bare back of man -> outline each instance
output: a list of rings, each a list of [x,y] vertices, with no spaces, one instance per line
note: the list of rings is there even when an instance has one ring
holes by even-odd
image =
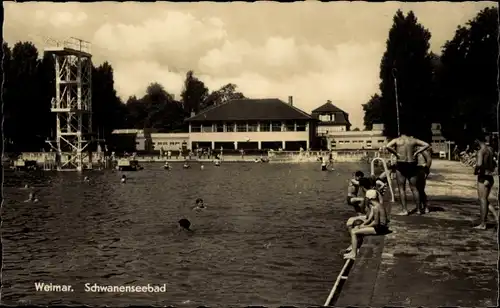
[[[480,224],[473,228],[482,230],[486,229],[486,224],[488,212],[492,213],[495,219],[496,223],[498,223],[498,214],[493,206],[488,203],[489,196],[494,183],[494,179],[493,174],[497,165],[494,160],[494,151],[482,141],[476,141],[479,146],[479,150],[477,154],[477,160],[474,173],[477,175],[477,186],[478,196],[480,203]]]
[[[398,215],[409,215],[409,212],[407,208],[406,192],[406,181],[408,180],[416,205],[418,211],[420,208],[420,197],[418,189],[418,174],[419,176],[417,157],[420,153],[430,148],[429,144],[423,141],[403,134],[399,137],[392,140],[387,144],[387,150],[397,157],[396,166],[396,174],[401,202],[402,210]]]

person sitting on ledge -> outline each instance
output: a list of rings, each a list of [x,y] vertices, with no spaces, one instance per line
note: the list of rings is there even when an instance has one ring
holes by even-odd
[[[346,200],[348,205],[353,206],[355,210],[358,215],[364,215],[360,205],[361,205],[364,200],[364,198],[362,197],[358,197],[360,185],[359,180],[360,182],[360,179],[364,178],[364,173],[361,171],[356,171],[353,178],[349,180],[348,187],[347,198]],[[322,163],[326,166],[325,162]]]
[[[357,206],[357,211],[358,215],[349,218],[346,223],[346,226],[349,232],[356,226],[359,225],[359,222],[364,223],[369,217],[370,211],[369,207],[367,211],[367,207],[371,206],[365,197],[356,197],[356,200],[361,200]],[[367,191],[372,190],[374,185],[372,180],[368,178],[363,177],[356,181],[358,186],[365,195]],[[380,202],[382,204],[382,198],[379,193]]]
[[[370,208],[370,212],[367,219],[361,224],[355,227],[353,227],[350,233],[351,235],[351,245],[348,253],[344,254],[344,259],[355,259],[357,255],[357,249],[353,249],[353,247],[358,248],[358,237],[373,235],[386,235],[389,231],[388,224],[388,220],[387,213],[384,207],[380,202],[379,194],[375,189],[371,189],[367,191],[365,196],[368,202]]]

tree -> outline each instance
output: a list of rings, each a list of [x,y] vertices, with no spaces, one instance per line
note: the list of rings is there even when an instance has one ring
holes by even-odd
[[[231,100],[238,99],[242,99],[246,97],[240,92],[236,91],[237,87],[235,84],[229,83],[217,90],[212,92],[207,98],[204,104],[207,107],[212,106],[219,105]]]
[[[363,117],[364,122],[365,130],[372,130],[373,124],[376,123],[382,123],[382,107],[381,98],[379,94],[374,94],[367,103],[362,105],[364,113],[364,119]]]
[[[496,105],[498,101],[497,73],[498,75],[497,60],[499,51],[497,42],[498,32],[498,8],[487,8],[478,13],[476,17],[463,26],[458,27],[453,38],[443,45],[440,70],[436,74],[436,81],[439,89],[438,96],[443,105],[443,109],[440,113],[443,134],[446,138],[454,141],[463,146],[470,143],[485,130],[490,131],[497,131],[497,124]]]
[[[158,83],[153,83],[148,86],[146,95],[141,99],[143,104],[144,104],[148,115],[145,122],[145,127],[158,129],[161,132],[168,132],[182,129],[186,115],[181,103],[175,100],[174,101],[174,96],[164,90],[163,86]]]
[[[18,42],[13,47],[9,66],[8,77],[8,93],[4,108],[9,115],[8,120],[4,125],[7,137],[12,140],[14,148],[9,150],[38,151],[44,147],[46,136],[44,136],[47,117],[50,112],[50,101],[43,101],[39,76],[40,62],[38,58],[39,53],[35,46],[30,42]]]
[[[186,75],[186,79],[184,83],[184,87],[181,94],[184,110],[188,113],[193,112],[197,113],[206,107],[204,104],[208,95],[208,90],[204,83],[194,76],[193,71],[189,71]]]
[[[113,130],[119,127],[123,128],[126,110],[116,92],[114,85],[113,67],[107,62],[105,62],[97,67],[93,67],[92,72],[92,96],[93,126],[93,132],[97,134],[100,138],[109,139]]]
[[[402,11],[398,10],[393,19],[393,25],[389,32],[389,37],[386,43],[386,49],[380,65],[381,119],[384,126],[384,135],[390,138],[396,137],[398,133],[398,128],[395,85],[395,77],[397,81],[397,91],[399,107],[399,116],[400,132],[412,135],[423,140],[430,140],[432,135],[431,131],[430,118],[431,108],[430,101],[432,85],[432,67],[431,58],[428,52],[431,33],[421,25],[411,10],[405,17]]]

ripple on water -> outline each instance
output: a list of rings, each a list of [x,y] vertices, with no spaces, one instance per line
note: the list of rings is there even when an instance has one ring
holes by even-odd
[[[175,168],[169,172],[162,170],[160,164],[150,164],[143,172],[126,173],[130,180],[124,185],[119,183],[120,172],[90,172],[92,185],[83,183],[83,176],[76,173],[47,173],[38,175],[15,173],[6,173],[2,230],[4,250],[3,299],[5,304],[74,304],[124,306],[128,304],[193,306],[201,304],[215,306],[252,304],[271,305],[319,305],[324,300],[342,263],[339,247],[344,247],[348,241],[343,228],[343,221],[351,214],[344,204],[346,182],[353,171],[361,167],[355,164],[339,164],[336,169],[339,173],[319,172],[316,164],[224,164],[218,168],[207,165],[204,171]],[[167,284],[167,294],[100,294],[83,292],[85,283],[110,284]],[[73,284],[77,290],[70,294],[34,292],[34,281]],[[18,189],[26,184],[36,186],[41,203],[23,203],[29,191]],[[176,223],[182,216],[191,220],[194,233],[180,232]],[[208,209],[201,212],[192,211],[194,200],[199,197],[204,199]]]

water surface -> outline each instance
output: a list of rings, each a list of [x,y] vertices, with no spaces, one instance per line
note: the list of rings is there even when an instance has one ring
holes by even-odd
[[[93,179],[90,185],[83,182],[83,176],[75,172],[32,174],[6,173],[4,184],[5,201],[2,211],[3,276],[2,295],[3,304],[29,303],[42,305],[65,304],[123,306],[130,305],[221,306],[238,305],[322,305],[343,263],[340,251],[347,246],[348,240],[343,225],[352,210],[344,204],[347,179],[360,166],[356,164],[337,164],[335,172],[320,172],[318,164],[225,164],[217,167],[208,164],[203,171],[195,164],[191,170],[184,170],[176,163],[171,171],[162,170],[161,164],[147,164],[145,170],[137,172],[122,172],[130,178],[127,184],[120,184],[121,172],[105,171],[84,173]],[[107,285],[167,285],[167,293],[85,293],[84,283]],[[70,293],[48,293],[35,291],[34,283],[40,281],[56,284],[71,284],[75,290]],[[20,189],[26,182],[38,188],[41,203],[23,203],[29,191]],[[184,216],[192,221],[193,234],[178,231],[177,221]],[[199,213],[192,210],[197,197],[204,198],[207,209]]]

